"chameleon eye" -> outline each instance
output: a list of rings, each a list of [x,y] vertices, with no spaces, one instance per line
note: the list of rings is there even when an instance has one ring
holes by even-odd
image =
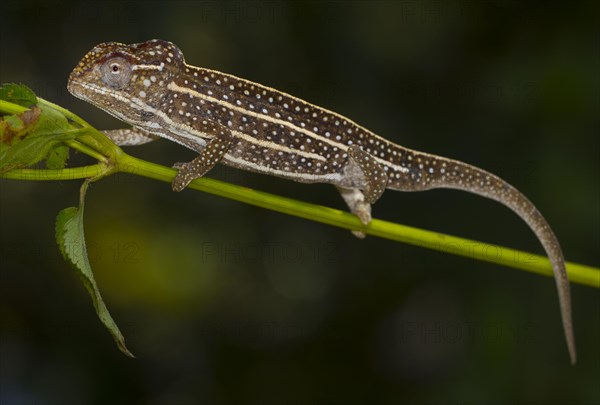
[[[130,63],[124,57],[115,57],[109,59],[101,66],[102,80],[106,85],[114,89],[122,89],[128,85],[132,75],[132,68]]]

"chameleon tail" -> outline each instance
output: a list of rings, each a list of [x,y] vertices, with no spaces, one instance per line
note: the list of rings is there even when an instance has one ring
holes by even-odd
[[[412,162],[410,172],[399,178],[391,179],[386,188],[402,191],[426,190],[436,188],[446,188],[457,189],[473,193],[498,201],[512,210],[524,220],[534,232],[544,248],[551,262],[557,287],[563,327],[572,365],[576,362],[576,354],[575,341],[572,322],[570,292],[569,283],[566,271],[564,258],[558,240],[546,220],[530,200],[515,188],[497,176],[471,165],[458,161],[414,151],[410,151],[406,158]]]

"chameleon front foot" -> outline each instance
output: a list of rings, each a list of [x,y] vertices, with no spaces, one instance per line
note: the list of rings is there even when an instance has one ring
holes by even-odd
[[[184,163],[176,163],[173,167],[180,170],[172,183],[173,190],[178,192],[184,189],[191,181],[204,175],[216,165],[223,157],[227,152],[232,142],[232,137],[228,130],[222,127],[212,140],[211,139],[196,158],[190,162]]]

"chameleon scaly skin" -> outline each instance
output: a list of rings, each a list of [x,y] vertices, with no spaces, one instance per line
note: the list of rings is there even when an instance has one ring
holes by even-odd
[[[191,162],[176,164],[179,172],[172,185],[174,190],[181,191],[192,180],[203,175],[219,162],[241,169],[311,183],[328,183],[337,187],[351,210],[366,224],[371,220],[371,206],[386,189],[405,191],[421,191],[436,188],[455,188],[493,199],[509,207],[527,223],[541,242],[551,261],[557,286],[564,330],[572,364],[576,361],[575,341],[572,324],[569,286],[563,255],[558,241],[547,222],[536,208],[523,194],[500,178],[479,168],[454,160],[407,149],[378,136],[347,118],[274,89],[227,74],[186,64],[179,48],[168,41],[153,40],[130,45],[111,42],[98,45],[85,55],[70,75],[68,89],[73,95],[91,103],[134,127],[130,129],[107,132],[118,144],[141,144],[158,137],[167,138],[198,152],[199,156]]]

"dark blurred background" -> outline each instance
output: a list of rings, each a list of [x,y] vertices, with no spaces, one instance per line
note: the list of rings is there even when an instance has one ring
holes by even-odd
[[[600,403],[600,296],[597,289],[572,285],[574,318],[579,354],[577,366],[570,367],[562,330],[553,279],[376,238],[357,240],[350,232],[193,191],[172,193],[168,184],[127,175],[116,175],[93,185],[87,195],[85,228],[92,265],[104,297],[137,360],[124,357],[97,319],[90,300],[78,278],[60,256],[54,241],[54,218],[60,209],[77,204],[79,182],[0,181],[0,404],[357,404]],[[79,59],[97,43],[108,41],[131,43],[156,38],[171,40],[181,47],[189,63],[227,72],[277,88],[348,116],[386,138],[408,147],[463,160],[502,176],[532,199],[555,229],[568,260],[600,266],[599,109],[599,2],[425,1],[286,2],[282,1],[52,2],[4,1],[0,9],[0,82],[25,82],[41,96],[71,110],[101,129],[122,127],[116,119],[66,93],[66,78]],[[543,254],[539,241],[517,216],[499,204],[458,191],[438,190],[424,193],[386,193],[373,212],[379,218]],[[333,187],[322,185],[306,185],[219,167],[209,175],[230,182],[333,207],[345,207]],[[131,154],[167,165],[194,157],[192,152],[165,141],[126,150]],[[85,156],[72,155],[72,165],[91,163]]]

